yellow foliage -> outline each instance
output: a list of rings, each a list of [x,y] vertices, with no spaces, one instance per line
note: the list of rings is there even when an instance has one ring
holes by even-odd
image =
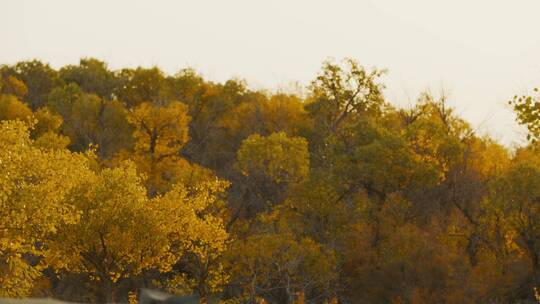
[[[188,124],[190,119],[187,113],[187,107],[183,104],[179,102],[173,102],[165,107],[160,107],[147,103],[143,103],[133,111],[129,117],[129,122],[134,125],[136,129],[133,135],[136,140],[136,150],[147,153],[154,157],[154,161],[158,161],[162,158],[178,153],[179,149],[188,141]]]
[[[28,93],[28,89],[24,82],[20,80],[13,76],[8,76],[7,78],[1,79],[0,77],[0,94],[10,94],[14,95],[18,97],[23,97],[27,95]]]
[[[63,123],[63,118],[59,115],[53,114],[48,108],[44,107],[39,109],[34,113],[34,117],[37,121],[37,122],[32,131],[33,136],[38,136],[45,133],[50,132],[57,132]]]
[[[220,120],[220,126],[226,128],[234,134],[245,132],[251,130],[250,127],[262,127],[261,132],[267,133],[284,132],[290,135],[297,134],[301,131],[312,127],[313,122],[309,117],[300,98],[293,95],[277,94],[272,96],[267,100],[258,101],[258,100],[241,103]]]
[[[97,279],[101,284],[114,283],[122,279],[135,275],[148,268],[158,268],[167,269],[172,260],[171,256],[167,253],[169,246],[165,235],[160,228],[161,224],[146,197],[146,192],[133,164],[125,163],[118,167],[110,169],[104,169],[99,173],[89,176],[84,183],[85,187],[73,196],[73,204],[80,213],[80,221],[64,225],[59,233],[49,244],[48,262],[54,265],[56,269],[66,269],[73,272],[84,273]]]
[[[162,193],[166,191],[171,182],[178,173],[175,169],[179,166],[184,166],[179,155],[181,149],[188,140],[188,125],[190,118],[187,114],[187,107],[183,104],[179,102],[171,102],[168,106],[162,107],[156,106],[149,103],[143,103],[133,110],[128,117],[129,122],[136,128],[133,134],[135,141],[135,150],[132,157],[140,171],[148,176],[147,185],[151,194]]]
[[[37,138],[35,141],[36,146],[38,146],[45,149],[65,149],[70,143],[70,139],[67,137],[56,133],[51,131],[48,131]]]
[[[22,258],[22,254],[45,255],[44,246],[38,246],[38,242],[55,235],[61,225],[76,222],[79,218],[79,214],[70,203],[70,197],[90,175],[86,156],[72,153],[66,150],[53,151],[36,146],[30,138],[28,126],[19,121],[6,121],[0,123],[0,254],[1,260],[6,262],[4,271],[0,271],[0,296],[22,296],[28,293],[32,281],[41,274],[37,271],[44,265],[31,266]]]
[[[229,236],[225,230],[223,221],[220,215],[224,205],[223,196],[228,183],[220,180],[214,179],[188,187],[183,184],[177,184],[163,196],[156,197],[153,201],[153,205],[156,209],[162,228],[168,236],[171,243],[171,253],[178,258],[184,257],[191,260],[190,274],[192,274],[189,279],[183,275],[175,276],[169,284],[169,289],[174,289],[184,285],[203,293],[219,291],[222,286],[228,281],[228,277],[225,273],[219,259],[227,247]]]
[[[31,110],[28,106],[18,99],[14,95],[10,95],[0,94],[0,120],[12,120],[17,119],[29,122],[33,120],[33,115]]]

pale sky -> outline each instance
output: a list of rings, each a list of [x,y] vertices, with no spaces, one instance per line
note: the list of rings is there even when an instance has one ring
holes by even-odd
[[[540,0],[339,0],[329,1],[307,0],[182,0],[173,1],[99,0],[88,1],[66,0],[0,0],[0,36],[3,42],[0,51],[0,63],[11,64],[21,60],[36,58],[49,63],[56,68],[68,64],[77,64],[80,57],[95,57],[108,62],[111,68],[157,65],[169,74],[187,66],[193,67],[210,80],[223,81],[231,77],[245,78],[252,88],[281,89],[296,81],[306,85],[315,76],[325,58],[356,58],[363,66],[389,69],[385,78],[387,100],[396,105],[411,105],[423,89],[430,88],[434,93],[444,88],[449,96],[449,103],[481,133],[488,133],[507,146],[523,140],[525,132],[514,123],[514,116],[505,103],[515,94],[530,92],[534,86],[540,86]]]

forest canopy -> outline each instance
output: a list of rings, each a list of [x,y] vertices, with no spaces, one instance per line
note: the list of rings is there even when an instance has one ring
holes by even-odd
[[[478,134],[470,124],[455,113],[444,96],[422,93],[413,107],[399,108],[384,100],[384,70],[364,68],[357,60],[325,61],[303,94],[250,89],[243,80],[233,79],[220,83],[209,81],[190,67],[170,76],[156,67],[111,70],[104,61],[84,57],[79,63],[56,69],[38,59],[0,66],[0,297],[50,297],[79,302],[132,302],[141,288],[155,288],[178,294],[197,294],[204,304],[212,297],[219,297],[223,303],[514,303],[533,299],[540,280],[540,101],[537,89],[529,96],[508,96],[509,104],[529,133],[529,144],[510,150],[488,136]]]

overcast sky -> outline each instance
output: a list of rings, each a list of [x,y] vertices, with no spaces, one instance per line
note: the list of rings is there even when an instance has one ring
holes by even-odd
[[[80,57],[95,57],[107,61],[112,68],[156,65],[171,74],[183,67],[191,66],[213,81],[222,81],[234,76],[246,79],[252,88],[281,89],[296,80],[305,85],[314,77],[324,59],[350,57],[357,59],[363,66],[389,69],[385,79],[387,100],[396,105],[411,105],[423,89],[430,88],[434,93],[443,89],[449,94],[449,103],[482,133],[488,133],[507,145],[523,140],[524,131],[514,123],[514,116],[505,103],[514,95],[532,91],[533,86],[540,86],[540,0],[358,0],[354,1],[278,0],[209,0],[175,1],[95,0],[91,1],[61,0],[0,0],[0,36],[3,42],[0,51],[0,63],[12,64],[20,60],[38,58],[56,67],[77,63]]]

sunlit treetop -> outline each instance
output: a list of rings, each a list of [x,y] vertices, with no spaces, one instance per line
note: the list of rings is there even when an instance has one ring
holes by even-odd
[[[526,126],[529,132],[526,139],[533,141],[537,141],[540,137],[540,101],[538,96],[526,95],[515,95],[512,100],[508,102],[510,106],[512,106],[514,110],[517,114],[517,119],[519,123]],[[538,88],[533,89],[536,95],[539,91]]]

